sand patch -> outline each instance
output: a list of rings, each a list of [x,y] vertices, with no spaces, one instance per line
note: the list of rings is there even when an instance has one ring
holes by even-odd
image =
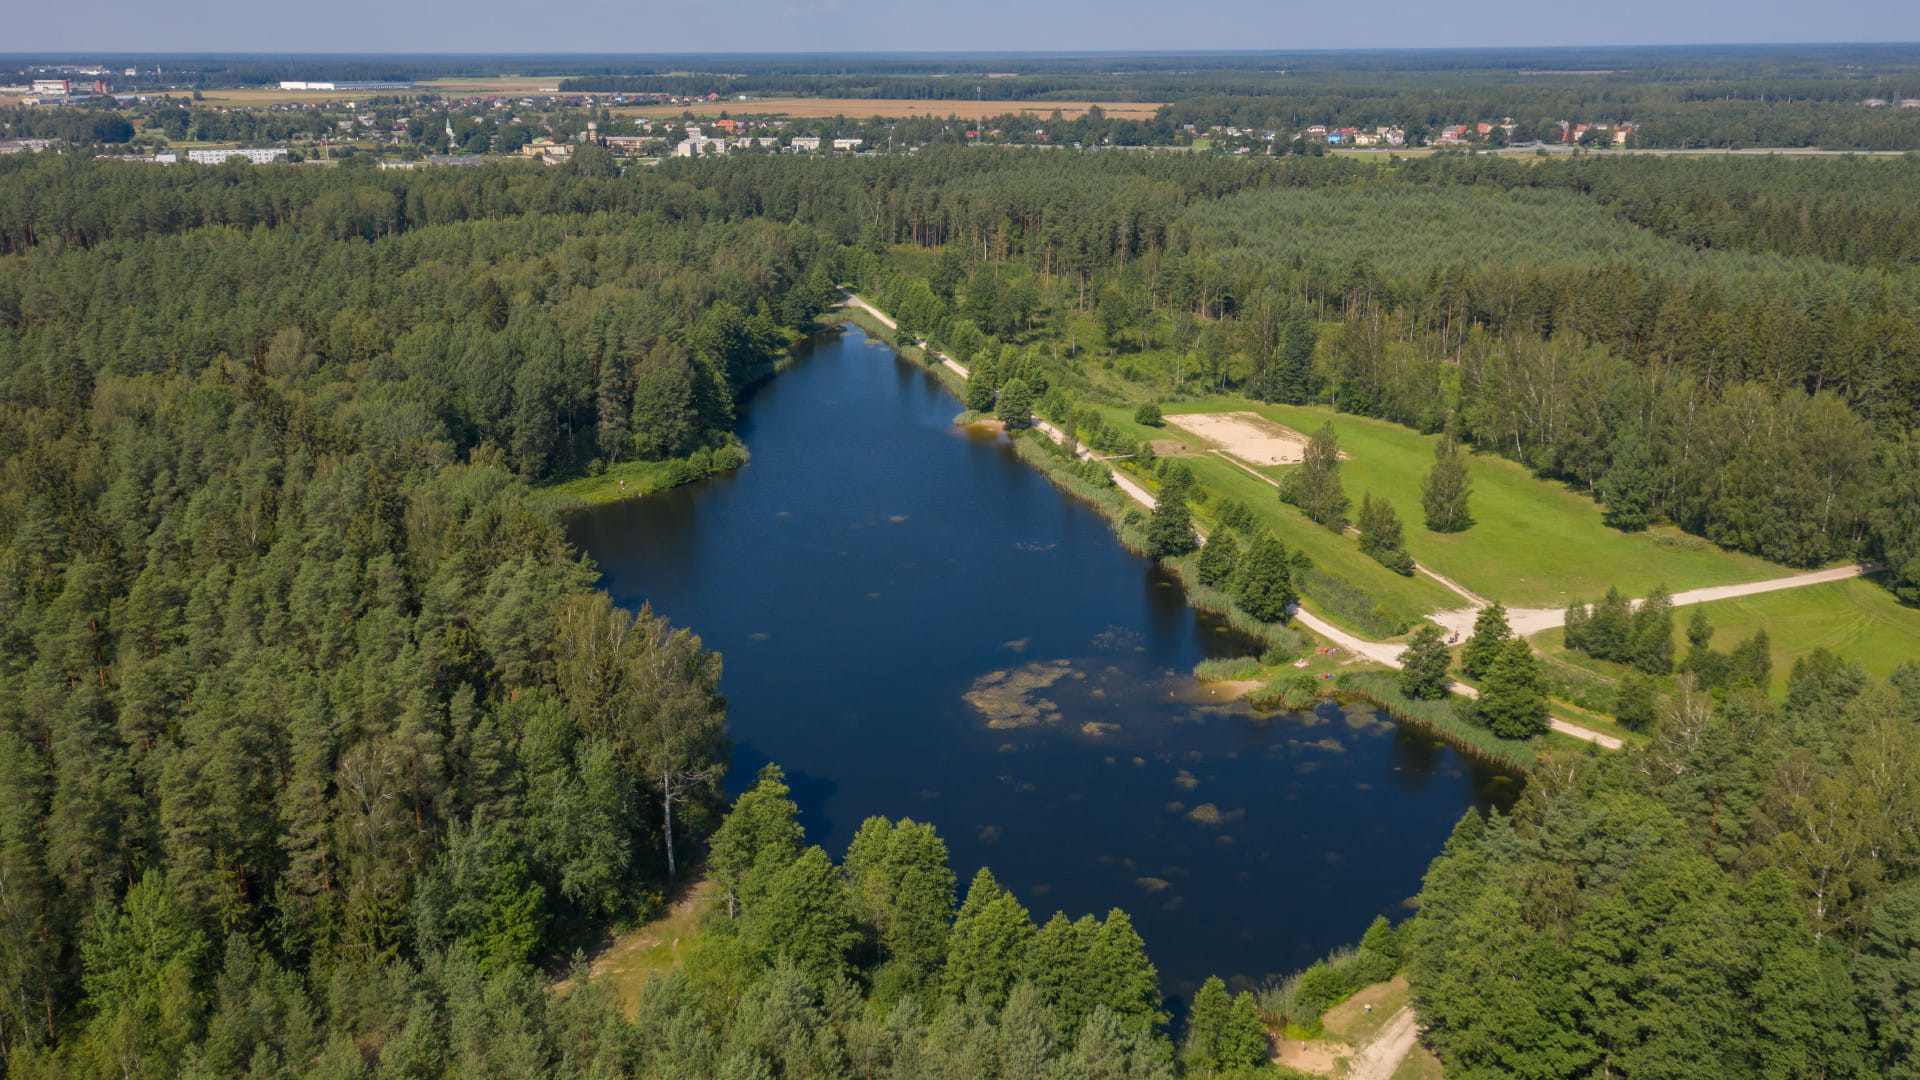
[[[1294,1040],[1276,1037],[1274,1043],[1276,1051],[1273,1059],[1281,1064],[1306,1073],[1331,1076],[1335,1073],[1341,1060],[1352,1056],[1352,1047],[1344,1043],[1318,1040],[1314,1041]]]
[[[1297,464],[1302,461],[1309,440],[1307,436],[1253,413],[1254,412],[1204,413],[1168,415],[1165,419],[1167,423],[1197,436],[1209,444],[1255,465],[1270,466]]]
[[[1040,694],[1064,678],[1085,679],[1085,674],[1073,670],[1068,660],[1031,663],[1015,669],[992,671],[978,678],[963,699],[987,718],[988,726],[995,729],[1017,728],[1056,722],[1061,715],[1057,704]]]

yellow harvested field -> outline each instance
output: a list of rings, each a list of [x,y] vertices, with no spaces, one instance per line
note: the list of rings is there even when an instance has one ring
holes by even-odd
[[[617,114],[673,117],[689,111],[698,116],[716,116],[724,110],[729,116],[772,115],[811,118],[843,116],[862,118],[877,116],[890,118],[956,116],[967,119],[981,114],[991,117],[1017,112],[1045,118],[1057,109],[1067,118],[1076,118],[1096,104],[1111,118],[1143,120],[1152,117],[1162,102],[1000,101],[833,98],[764,98],[748,101],[726,100],[678,105],[641,106],[614,109]]]

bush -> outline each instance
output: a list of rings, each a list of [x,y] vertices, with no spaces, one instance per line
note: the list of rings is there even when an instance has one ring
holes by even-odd
[[[1163,416],[1160,408],[1157,404],[1149,402],[1141,405],[1135,412],[1133,418],[1136,423],[1152,427],[1160,427],[1163,423]]]

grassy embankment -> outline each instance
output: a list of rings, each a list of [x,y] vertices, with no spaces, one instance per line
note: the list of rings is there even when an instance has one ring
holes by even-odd
[[[640,461],[619,463],[596,475],[574,478],[537,489],[536,499],[543,508],[557,512],[584,508],[642,496],[692,482],[734,467],[716,467],[712,454],[659,461]],[[749,455],[744,446],[736,444],[733,448],[742,466]]]
[[[713,903],[718,887],[702,878],[691,883],[666,912],[657,918],[618,935],[593,958],[591,969],[594,982],[610,982],[628,1017],[634,1015],[647,980],[653,974],[666,972],[677,966],[698,937],[702,918]]]

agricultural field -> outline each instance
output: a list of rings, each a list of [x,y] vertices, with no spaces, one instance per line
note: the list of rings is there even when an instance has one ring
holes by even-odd
[[[616,114],[677,118],[688,111],[700,117],[731,116],[786,116],[802,118],[828,118],[838,116],[904,118],[908,117],[987,116],[1021,113],[1044,118],[1058,110],[1067,118],[1079,117],[1097,104],[1110,118],[1141,120],[1151,118],[1164,103],[1154,102],[1030,101],[997,101],[837,98],[759,98],[749,101],[728,100],[680,105],[639,106],[615,109]]]

